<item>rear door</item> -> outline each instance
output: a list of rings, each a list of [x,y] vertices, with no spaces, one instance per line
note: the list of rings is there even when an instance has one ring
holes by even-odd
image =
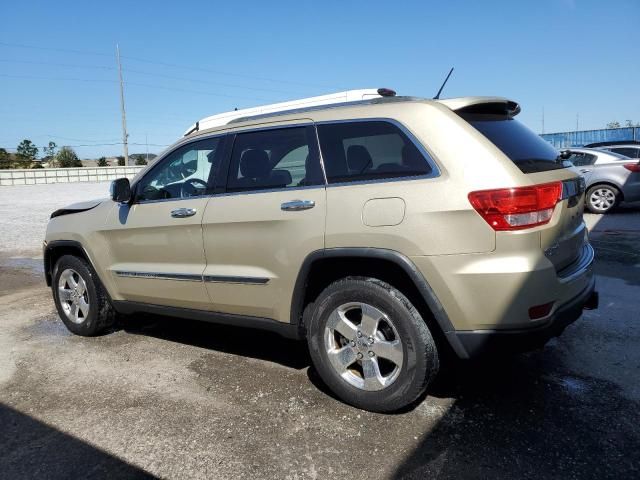
[[[315,130],[311,124],[305,124],[240,132],[233,137],[232,153],[228,163],[226,193],[211,198],[203,217],[204,248],[207,264],[204,274],[205,286],[212,303],[211,307],[214,311],[274,319],[289,323],[293,288],[301,266],[310,253],[324,248],[326,205],[324,177],[320,164]]]
[[[223,147],[224,137],[216,137],[193,142],[182,146],[170,153],[142,177],[135,186],[134,202],[130,205],[116,205],[107,220],[104,233],[108,240],[112,260],[110,269],[119,299],[150,304],[199,309],[208,309],[210,302],[201,277],[206,263],[202,238],[202,220]]]

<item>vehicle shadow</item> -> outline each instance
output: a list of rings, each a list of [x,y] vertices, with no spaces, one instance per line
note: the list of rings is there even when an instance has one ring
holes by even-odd
[[[640,467],[636,429],[640,422],[639,405],[624,399],[615,385],[601,380],[551,373],[559,361],[548,348],[543,353],[537,352],[519,356],[488,359],[471,364],[462,362],[452,365],[428,391],[431,396],[456,399],[433,429],[425,433],[417,447],[396,470],[392,479],[414,478],[464,479],[469,478],[636,478]]]
[[[294,369],[303,369],[310,365],[310,359],[304,342],[284,338],[276,333],[249,328],[221,325],[199,321],[145,314],[136,314],[121,321],[119,327],[128,333],[138,335],[143,335],[221,352],[273,362]]]
[[[14,480],[39,478],[56,479],[72,479],[76,478],[91,479],[142,479],[157,478],[149,473],[81,440],[47,425],[0,402],[0,426],[2,433],[0,437],[0,459],[1,477]]]

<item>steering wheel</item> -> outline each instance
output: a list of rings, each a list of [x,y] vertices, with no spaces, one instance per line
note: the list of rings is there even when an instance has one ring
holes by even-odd
[[[208,186],[207,182],[203,180],[196,178],[192,178],[186,180],[182,183],[180,193],[182,198],[186,197],[197,196],[203,194],[206,190]]]

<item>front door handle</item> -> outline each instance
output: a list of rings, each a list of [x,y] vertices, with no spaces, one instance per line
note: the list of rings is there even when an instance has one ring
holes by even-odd
[[[588,169],[581,169],[580,172],[583,173],[588,173],[592,170]]]
[[[188,208],[180,208],[172,211],[171,212],[171,216],[174,218],[183,218],[190,217],[196,214],[196,209]]]
[[[309,200],[291,200],[293,201],[286,202],[281,204],[281,210],[286,211],[299,211],[311,209],[315,206],[315,201]]]

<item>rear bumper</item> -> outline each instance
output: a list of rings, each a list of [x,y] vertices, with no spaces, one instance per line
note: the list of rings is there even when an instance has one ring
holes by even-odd
[[[481,330],[448,332],[446,336],[455,338],[449,338],[451,345],[457,345],[463,351],[457,351],[458,356],[462,358],[471,358],[489,352],[520,352],[540,348],[552,338],[560,335],[568,325],[574,322],[581,316],[583,309],[594,309],[598,307],[598,294],[595,289],[595,279],[591,278],[590,282],[586,288],[575,297],[559,307],[544,325],[528,329],[506,330]]]

